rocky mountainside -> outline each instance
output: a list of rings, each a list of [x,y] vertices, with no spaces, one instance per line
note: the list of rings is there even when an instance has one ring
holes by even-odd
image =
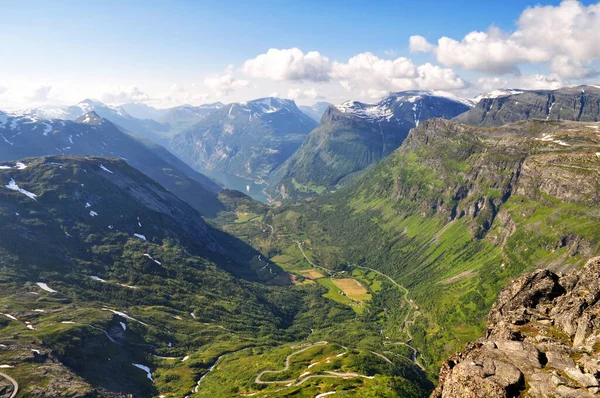
[[[18,113],[44,119],[58,119],[75,121],[82,116],[92,111],[101,117],[110,121],[127,131],[152,140],[159,143],[161,135],[168,133],[170,126],[164,123],[160,123],[151,119],[139,119],[128,114],[123,108],[106,105],[100,101],[92,99],[85,99],[77,104],[62,108],[36,108],[24,110]]]
[[[269,192],[275,198],[292,200],[316,195],[334,189],[355,177],[360,172],[369,166],[375,164],[398,148],[406,137],[410,129],[430,118],[452,118],[470,109],[466,102],[439,92],[419,91],[408,91],[393,94],[376,104],[366,104],[355,101],[350,101],[327,109],[318,127],[310,133],[307,139],[291,158],[269,177]]]
[[[320,121],[327,108],[333,104],[326,102],[318,102],[310,106],[304,105],[298,107],[299,109],[312,118],[317,122],[321,122]]]
[[[203,214],[211,215],[221,208],[217,198],[217,192],[221,189],[217,184],[205,176],[195,171],[163,147],[122,131],[119,127],[106,119],[100,117],[94,112],[89,112],[75,121],[44,119],[32,116],[11,116],[0,113],[0,160],[15,160],[25,157],[51,155],[85,155],[119,157],[124,159],[131,165],[162,184],[177,195],[190,203]]]
[[[460,122],[474,125],[491,126],[497,126],[508,123],[536,118],[550,120],[593,121],[600,121],[600,87],[594,86],[580,86],[576,87],[562,88],[555,90],[500,90],[478,97],[479,101],[474,108],[456,118]]]
[[[464,351],[454,355],[444,362],[440,372],[440,382],[431,397],[459,397],[463,398],[478,397],[595,397],[600,391],[600,326],[597,319],[600,306],[600,256],[588,261],[583,269],[561,274],[540,270],[520,277],[508,284],[500,294],[489,315],[485,337],[468,344]]]
[[[294,101],[275,98],[265,98],[243,103],[233,103],[211,113],[191,128],[175,136],[169,147],[180,157],[198,170],[223,181],[223,175],[240,177],[250,181],[262,181],[269,173],[288,159],[300,145],[308,133],[316,126],[316,122],[299,110]]]

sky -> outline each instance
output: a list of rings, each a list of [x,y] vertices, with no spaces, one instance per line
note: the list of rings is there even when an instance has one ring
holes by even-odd
[[[131,102],[143,103],[160,108],[188,103],[195,105],[218,101],[228,103],[269,96],[292,98],[302,105],[322,101],[340,103],[349,99],[374,102],[391,92],[414,89],[443,90],[465,97],[500,88],[551,89],[567,85],[598,84],[600,49],[600,3],[589,1],[533,1],[507,0],[500,2],[461,0],[451,1],[323,1],[134,1],[18,1],[3,0],[0,45],[4,57],[0,67],[0,109],[8,110],[28,107],[68,105],[91,97],[113,105]]]

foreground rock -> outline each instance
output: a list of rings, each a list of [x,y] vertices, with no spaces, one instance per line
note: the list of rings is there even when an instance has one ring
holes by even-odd
[[[464,351],[453,355],[441,366],[439,385],[430,397],[434,398],[445,397],[515,397],[519,396],[538,397],[588,397],[597,396],[600,389],[600,317],[600,256],[588,261],[584,268],[560,276],[544,269],[521,276],[507,286],[500,294],[489,315],[486,337],[468,344]]]

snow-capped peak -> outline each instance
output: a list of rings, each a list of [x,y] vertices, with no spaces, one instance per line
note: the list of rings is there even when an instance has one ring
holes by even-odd
[[[131,117],[123,108],[108,105],[98,100],[92,99],[85,99],[74,106],[80,108],[83,113],[87,113],[91,111],[95,111],[101,108],[105,108],[110,110],[114,112],[120,116],[127,117]]]
[[[375,121],[390,120],[397,115],[397,110],[404,109],[410,113],[417,127],[421,119],[421,110],[423,107],[423,100],[427,97],[436,97],[455,102],[468,107],[473,107],[473,103],[448,92],[433,90],[413,90],[393,93],[376,104],[369,104],[356,101],[348,101],[340,105],[335,105],[336,109],[343,113],[352,115],[356,117]]]
[[[293,100],[277,98],[273,97],[265,97],[267,98],[262,98],[251,101],[247,103],[256,107],[259,112],[266,113],[271,113],[279,111],[285,108],[292,108],[296,107]]]

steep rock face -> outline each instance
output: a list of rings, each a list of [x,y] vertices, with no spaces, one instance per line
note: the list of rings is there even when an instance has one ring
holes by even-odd
[[[475,107],[469,111],[456,117],[456,120],[467,124],[487,126],[497,126],[508,123],[536,118],[551,120],[594,121],[600,121],[600,88],[596,86],[581,86],[554,90],[516,91],[512,90],[487,97],[483,96]]]
[[[443,365],[440,372],[440,383],[431,397],[514,397],[518,396],[541,397],[592,397],[599,393],[600,361],[600,323],[598,319],[600,308],[600,256],[588,261],[583,269],[575,270],[563,275],[544,270],[521,276],[511,283],[501,292],[488,317],[486,337],[467,345],[464,351],[450,357]]]
[[[271,195],[284,199],[298,199],[316,195],[344,184],[355,178],[358,173],[371,165],[376,164],[400,146],[412,128],[431,118],[442,118],[449,119],[470,109],[470,105],[460,99],[436,92],[422,91],[407,91],[393,94],[376,104],[369,104],[353,101],[330,107],[326,110],[318,127],[310,133],[307,139],[293,156],[269,178]]]
[[[308,132],[316,126],[316,122],[299,110],[294,101],[275,98],[265,98],[243,103],[230,104],[209,114],[201,121],[189,129],[175,136],[169,147],[189,164],[197,169],[216,176],[221,173],[253,180],[261,180],[282,163],[299,147]]]
[[[478,220],[480,232],[487,230],[501,210],[501,206],[513,195],[535,198],[545,195],[570,203],[597,204],[599,199],[597,189],[600,176],[597,147],[600,142],[599,125],[572,122],[538,121],[519,122],[495,128],[474,127],[440,119],[431,119],[410,133],[398,154],[404,169],[427,166],[421,173],[431,174],[431,181],[427,184],[415,184],[412,173],[400,172],[395,179],[391,197],[397,208],[418,210],[422,214],[441,213],[450,220],[458,217],[469,216]],[[509,230],[511,221],[503,214],[505,224]]]

